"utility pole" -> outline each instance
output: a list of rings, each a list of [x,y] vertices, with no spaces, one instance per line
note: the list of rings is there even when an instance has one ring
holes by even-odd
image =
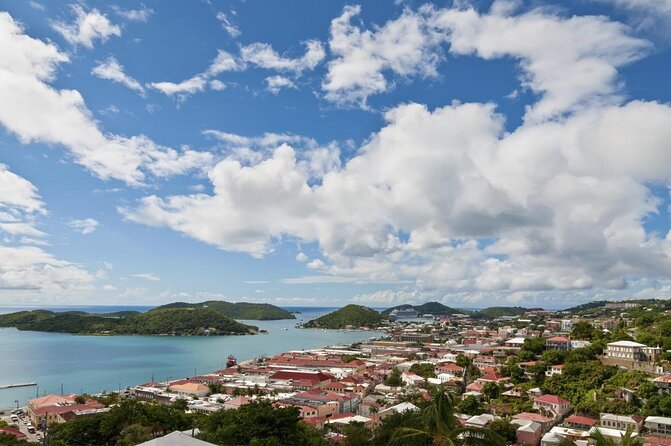
[[[60,394],[62,395],[64,394],[63,387],[63,383],[60,384],[60,390],[61,388]]]

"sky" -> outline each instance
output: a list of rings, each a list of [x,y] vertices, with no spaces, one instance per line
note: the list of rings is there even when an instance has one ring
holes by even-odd
[[[411,1],[350,3],[298,0],[288,3],[251,0],[101,1],[62,2],[0,0],[0,305],[143,305],[212,299],[274,303],[286,306],[326,306],[356,303],[377,307],[437,300],[451,306],[527,305],[560,308],[593,300],[671,297],[671,224],[669,219],[671,158],[671,0],[474,1],[435,2]]]

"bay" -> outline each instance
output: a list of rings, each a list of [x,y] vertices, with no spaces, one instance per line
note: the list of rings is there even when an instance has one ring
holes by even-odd
[[[11,328],[0,328],[0,385],[33,382],[38,383],[38,387],[0,389],[0,408],[13,406],[18,399],[20,406],[37,395],[61,392],[61,383],[65,393],[96,393],[106,390],[110,391],[150,381],[152,377],[157,380],[176,379],[206,373],[222,368],[230,353],[240,361],[287,351],[315,348],[335,344],[346,345],[376,337],[379,333],[367,331],[339,331],[295,328],[296,323],[318,317],[335,308],[293,307],[288,311],[301,311],[296,320],[262,321],[241,321],[267,330],[268,334],[251,336],[193,337],[133,336],[90,336],[22,331]],[[152,307],[108,307],[42,307],[54,311],[82,311],[103,313],[126,310],[146,311]],[[0,307],[0,314],[28,309],[24,307]]]

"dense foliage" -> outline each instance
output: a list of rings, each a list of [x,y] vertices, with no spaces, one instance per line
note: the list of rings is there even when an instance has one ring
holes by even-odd
[[[237,322],[219,311],[207,308],[173,308],[169,309],[156,309],[143,313],[132,313],[124,317],[90,314],[82,312],[68,312],[58,313],[41,310],[29,311],[0,315],[0,327],[15,327],[22,330],[82,334],[120,334],[155,335],[195,335],[210,334],[217,335],[250,333],[254,328]]]
[[[345,329],[349,326],[358,328],[361,327],[375,328],[388,321],[388,317],[370,308],[363,306],[351,304],[333,312],[307,322],[302,327],[307,328]]]
[[[158,307],[159,309],[170,308],[209,308],[223,312],[226,315],[234,319],[255,320],[268,320],[295,319],[294,315],[287,311],[274,305],[263,303],[250,303],[242,302],[234,303],[223,301],[210,301],[195,303],[176,302]]]
[[[517,306],[513,307],[490,307],[479,310],[471,314],[471,317],[477,319],[496,319],[503,316],[521,316],[530,311],[536,310],[540,310],[540,308],[534,308],[530,309],[522,307]]]

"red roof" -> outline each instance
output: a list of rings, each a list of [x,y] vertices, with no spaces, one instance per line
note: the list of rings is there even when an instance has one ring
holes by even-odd
[[[0,429],[0,434],[4,434],[11,435],[15,436],[18,439],[23,439],[27,436],[20,431],[16,429],[7,427],[8,428],[4,428]]]
[[[534,401],[537,402],[551,404],[569,404],[570,402],[558,396],[554,395],[547,394],[536,398]]]
[[[643,446],[671,446],[671,438],[666,438],[654,436],[648,436],[644,438],[644,441]]]
[[[570,339],[565,337],[559,336],[556,337],[548,338],[547,341],[560,342],[570,342]]]
[[[35,410],[33,412],[36,416],[42,415],[47,413],[52,414],[61,414],[77,410],[80,411],[95,409],[99,409],[105,407],[99,403],[94,404],[78,404],[59,406],[52,406],[42,407]]]
[[[539,414],[526,412],[522,412],[522,413],[517,414],[512,417],[514,419],[521,419],[525,420],[534,421],[542,424],[544,423],[548,423],[552,421],[554,421],[550,418],[546,417]]]
[[[572,415],[565,419],[565,422],[569,423],[585,425],[592,426],[596,425],[598,422],[598,420],[587,417],[580,416],[576,415]]]
[[[321,382],[330,380],[334,377],[332,375],[322,372],[303,371],[281,370],[273,374],[270,378],[272,380],[307,380],[311,382]]]

